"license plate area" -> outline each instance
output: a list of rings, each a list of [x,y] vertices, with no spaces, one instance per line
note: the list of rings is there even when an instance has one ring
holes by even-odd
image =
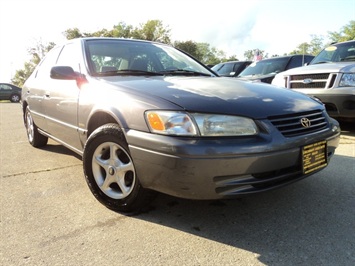
[[[304,174],[308,174],[315,171],[325,167],[327,166],[327,142],[325,141],[322,141],[315,143],[302,147],[302,158],[303,172]]]

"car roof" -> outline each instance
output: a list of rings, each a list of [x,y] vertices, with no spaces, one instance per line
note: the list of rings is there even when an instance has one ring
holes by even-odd
[[[332,45],[343,44],[350,43],[354,43],[355,41],[355,40],[347,40],[349,41],[338,42],[334,42],[329,45]]]

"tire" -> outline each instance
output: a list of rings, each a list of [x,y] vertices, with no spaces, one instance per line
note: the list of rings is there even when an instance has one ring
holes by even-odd
[[[141,185],[135,171],[134,163],[130,154],[127,143],[121,130],[117,124],[108,124],[100,127],[92,133],[88,139],[84,148],[83,159],[83,164],[85,179],[91,191],[98,201],[109,209],[119,212],[134,214],[141,212],[144,207],[148,206],[156,193],[150,190],[144,189]]]
[[[13,94],[12,96],[11,94],[10,100],[11,102],[16,103],[20,101],[20,96],[17,94]]]
[[[38,148],[41,147],[45,146],[48,142],[48,137],[47,137],[43,135],[38,132],[38,129],[34,122],[30,111],[28,107],[26,107],[25,115],[24,119],[26,130],[27,135],[29,143],[34,147]]]

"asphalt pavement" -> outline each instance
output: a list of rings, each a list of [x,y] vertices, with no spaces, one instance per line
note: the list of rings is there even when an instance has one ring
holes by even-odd
[[[153,203],[150,210],[137,216],[126,216],[107,209],[92,196],[84,180],[81,159],[69,150],[51,140],[46,148],[36,149],[29,145],[23,124],[20,104],[0,102],[0,237],[0,265],[178,265],[332,265],[355,266],[355,127],[352,123],[342,124],[343,131],[340,145],[327,168],[319,173],[287,187],[263,194],[232,200],[210,201],[198,201],[184,200],[160,194]]]

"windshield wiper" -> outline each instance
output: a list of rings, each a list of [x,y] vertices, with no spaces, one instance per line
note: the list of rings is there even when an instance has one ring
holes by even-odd
[[[162,76],[163,74],[156,72],[147,71],[141,70],[128,69],[125,69],[121,70],[116,70],[112,71],[98,72],[97,74],[100,76],[109,76],[122,75],[126,75],[145,76],[147,75],[152,76]]]
[[[347,56],[349,57],[342,58],[340,61],[355,61],[355,56]]]
[[[330,63],[333,61],[321,61],[317,62],[312,64],[319,64]]]
[[[175,69],[171,70],[161,71],[158,73],[165,75],[184,75],[201,76],[212,76],[212,74],[209,74],[201,72],[189,70],[181,69]]]

